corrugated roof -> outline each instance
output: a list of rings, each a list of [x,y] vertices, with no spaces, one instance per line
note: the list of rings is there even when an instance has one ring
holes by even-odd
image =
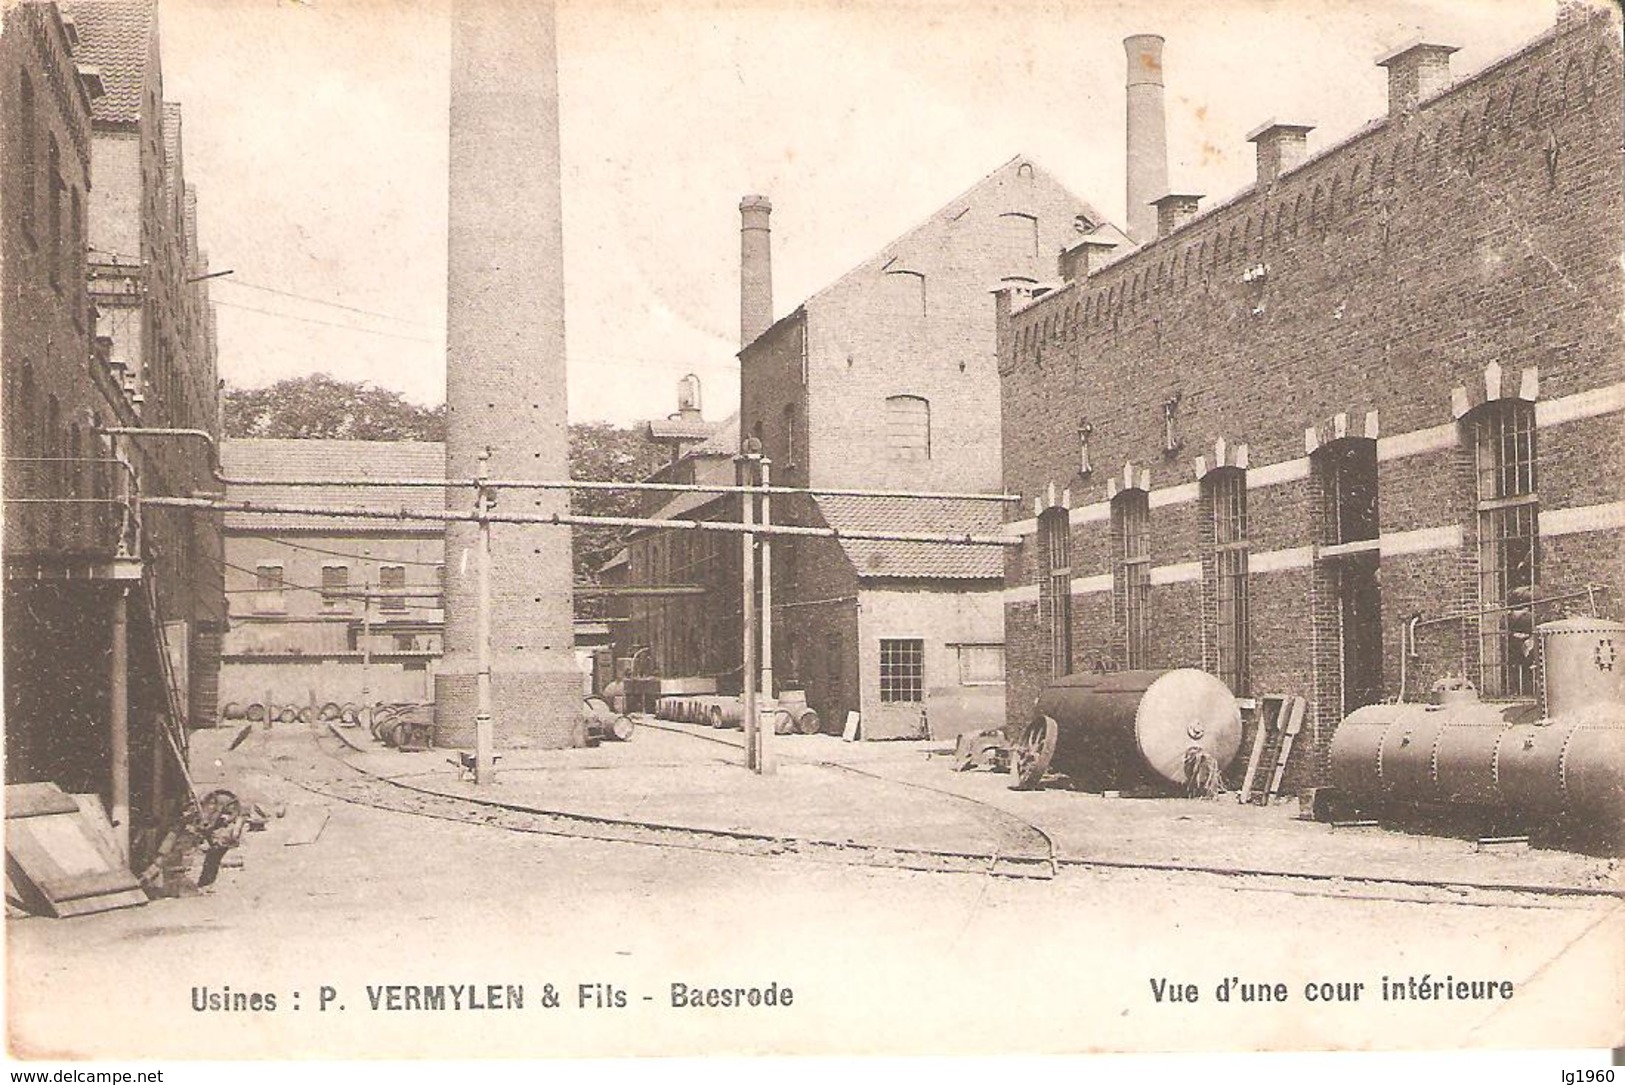
[[[311,439],[254,439],[230,439],[221,443],[222,468],[227,477],[284,480],[305,478],[364,479],[444,477],[445,471],[444,444],[436,442],[327,440]],[[445,507],[444,491],[430,487],[280,486],[227,486],[228,500],[327,507],[358,507],[383,510],[439,511]],[[337,532],[436,528],[433,522],[347,519],[314,515],[227,512],[224,519],[227,529],[268,530],[324,530]]]
[[[94,65],[99,69],[106,93],[91,102],[93,121],[108,124],[136,124],[140,121],[151,35],[155,32],[156,6],[153,0],[74,0],[66,6],[79,32],[80,42],[75,52],[76,61]]]
[[[997,501],[820,496],[813,499],[827,524],[838,531],[857,530],[897,532],[998,534],[1002,529],[1002,511]],[[860,577],[892,577],[922,579],[998,579],[1004,576],[1004,561],[1001,547],[843,539],[838,541]]]
[[[702,440],[712,435],[721,423],[699,419],[669,418],[648,421],[647,426],[648,437],[653,440]]]

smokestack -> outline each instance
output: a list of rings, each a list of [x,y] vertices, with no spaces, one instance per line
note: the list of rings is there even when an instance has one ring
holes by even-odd
[[[1127,171],[1126,192],[1128,232],[1137,243],[1144,244],[1157,237],[1157,213],[1151,202],[1168,191],[1168,175],[1162,58],[1164,39],[1158,34],[1140,34],[1123,39],[1127,62]]]
[[[768,196],[750,195],[742,199],[739,206],[741,218],[740,309],[740,349],[748,345],[772,324],[772,308],[771,249],[769,220],[772,207]]]
[[[1419,42],[1398,50],[1378,60],[1377,65],[1388,68],[1389,100],[1389,115],[1396,116],[1415,109],[1420,101],[1432,97],[1450,83],[1449,57],[1458,47]]]

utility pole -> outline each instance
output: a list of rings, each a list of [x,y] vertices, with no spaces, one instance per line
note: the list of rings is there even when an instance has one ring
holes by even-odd
[[[130,799],[128,661],[128,587],[120,584],[115,593],[111,636],[110,717],[111,817],[119,850],[126,863],[130,857]]]
[[[363,549],[363,562],[362,669],[361,699],[363,711],[367,713],[367,723],[370,730],[373,719],[373,710],[370,686],[371,644],[371,625],[370,621],[371,601],[371,575],[372,567],[369,549]]]
[[[754,504],[756,494],[741,493],[741,521],[746,529],[741,535],[742,565],[742,620],[743,660],[742,664],[743,720],[745,739],[746,768],[760,773],[758,736],[759,722],[756,690],[757,652],[755,610],[755,561]],[[751,485],[753,456],[742,455],[736,460],[737,474],[743,486]]]
[[[761,541],[761,642],[760,681],[764,721],[759,723],[757,770],[761,775],[773,775],[776,767],[772,752],[775,724],[776,701],[773,674],[773,639],[771,535],[763,534]],[[771,460],[763,456],[759,461],[759,481],[764,490],[770,485]],[[765,492],[761,496],[761,523],[766,526],[771,524],[771,496]]]
[[[490,582],[491,560],[491,524],[489,518],[491,492],[488,486],[491,449],[487,447],[478,454],[476,509],[478,524],[478,585],[476,638],[477,694],[475,724],[475,785],[494,783],[493,738],[491,707]]]

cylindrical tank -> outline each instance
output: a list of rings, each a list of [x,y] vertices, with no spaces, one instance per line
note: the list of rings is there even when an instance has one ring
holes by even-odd
[[[1472,703],[1444,705],[1404,704],[1372,705],[1354,712],[1339,725],[1330,746],[1330,782],[1358,803],[1479,807],[1545,820],[1561,814],[1594,826],[1618,826],[1625,818],[1625,703],[1593,703],[1554,719],[1542,719],[1532,702]]]
[[[1544,623],[1538,627],[1545,716],[1555,719],[1590,704],[1602,702],[1625,703],[1625,644],[1625,623],[1584,617],[1565,619]]]
[[[1196,669],[1126,671],[1071,675],[1055,680],[1038,698],[1029,735],[1046,727],[1045,718],[1054,720],[1054,752],[1049,764],[1088,788],[1136,784],[1183,785],[1187,753],[1194,747],[1213,759],[1222,771],[1234,758],[1241,744],[1241,718],[1234,696],[1221,680]]]

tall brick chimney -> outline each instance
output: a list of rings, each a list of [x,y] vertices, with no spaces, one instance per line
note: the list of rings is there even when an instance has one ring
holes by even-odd
[[[1257,182],[1258,186],[1267,186],[1280,176],[1302,163],[1307,157],[1307,135],[1315,126],[1283,123],[1271,120],[1249,133],[1246,140],[1256,144]]]
[[[1450,83],[1449,58],[1459,47],[1419,42],[1400,49],[1378,60],[1377,65],[1388,68],[1389,116],[1396,116],[1415,109],[1420,101],[1432,97]]]
[[[451,6],[446,463],[448,478],[472,479],[478,473],[481,452],[490,449],[489,472],[493,478],[561,479],[568,476],[559,123],[553,0],[516,4],[501,0],[454,0]],[[492,738],[497,748],[582,746],[586,739],[579,722],[581,689],[573,652],[571,535],[555,526],[496,524],[491,527],[492,570],[489,615]],[[478,698],[479,586],[476,524],[448,523],[446,537],[444,659],[435,679],[435,742],[439,746],[473,747]],[[566,494],[504,491],[497,511],[567,512]],[[469,488],[447,489],[447,508],[466,512],[473,503]]]
[[[1139,34],[1123,39],[1127,61],[1126,106],[1127,160],[1126,193],[1128,232],[1134,241],[1143,245],[1156,237],[1157,213],[1151,202],[1168,191],[1168,172],[1162,59],[1164,40],[1159,34]]]
[[[773,317],[770,228],[771,201],[765,195],[747,195],[739,203],[741,218],[740,306],[740,349],[748,345],[771,325]]]

